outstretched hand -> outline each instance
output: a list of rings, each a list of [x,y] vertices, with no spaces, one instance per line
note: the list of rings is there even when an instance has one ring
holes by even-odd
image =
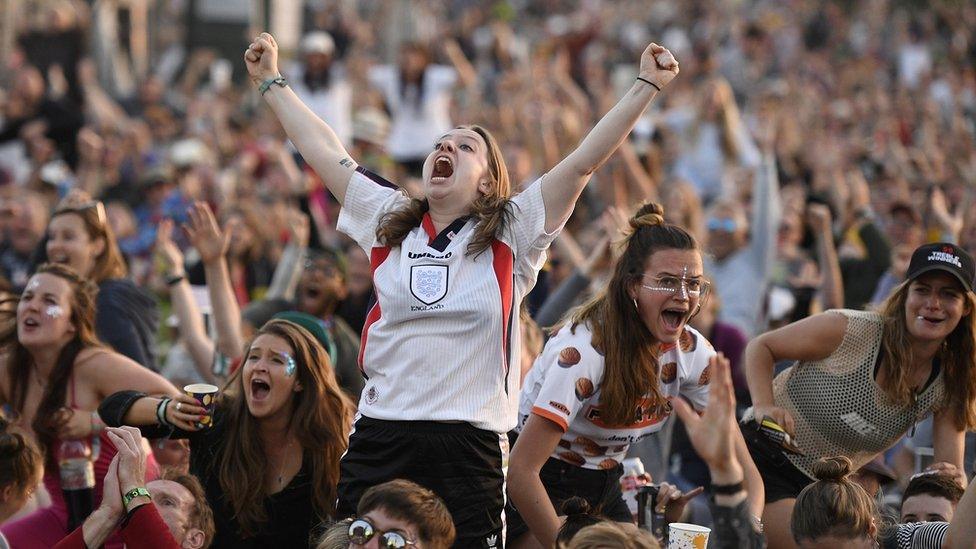
[[[245,64],[252,82],[259,84],[265,81],[279,76],[278,65],[278,45],[273,36],[267,32],[263,32],[250,44],[244,54]]]
[[[158,265],[162,270],[161,274],[168,276],[176,276],[182,274],[184,257],[179,248],[172,239],[173,221],[168,218],[164,218],[157,228],[156,242],[154,251],[158,259]]]
[[[199,254],[204,265],[211,264],[222,259],[229,248],[229,239],[230,231],[222,232],[209,206],[204,202],[197,201],[188,211],[189,223],[184,228],[192,244]]]
[[[662,89],[679,73],[679,66],[677,61],[669,50],[655,43],[650,43],[641,55],[640,64],[639,77],[646,79]]]
[[[677,398],[672,401],[675,410],[685,427],[690,441],[700,457],[710,468],[719,467],[734,460],[733,434],[738,430],[735,420],[735,400],[729,361],[721,353],[710,358],[709,366],[711,373],[708,402],[705,412],[701,417],[682,398]]]

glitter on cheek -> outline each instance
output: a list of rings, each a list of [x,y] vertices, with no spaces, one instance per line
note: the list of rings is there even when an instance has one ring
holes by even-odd
[[[57,305],[51,305],[46,308],[45,313],[48,316],[52,318],[59,318],[63,316],[64,312],[63,308]]]
[[[285,371],[285,374],[290,377],[294,376],[297,368],[296,362],[292,356],[285,354],[286,359],[287,363]]]

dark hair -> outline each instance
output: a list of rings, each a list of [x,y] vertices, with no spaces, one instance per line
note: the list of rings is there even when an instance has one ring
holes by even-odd
[[[391,517],[402,520],[415,526],[424,545],[433,549],[447,549],[453,544],[456,536],[453,520],[444,502],[430,490],[408,480],[397,479],[373,487],[367,490],[360,499],[357,510],[357,515],[362,516],[376,509],[381,509]]]
[[[560,514],[566,516],[566,519],[558,531],[556,538],[556,547],[563,547],[570,542],[575,535],[582,529],[588,526],[608,520],[602,514],[592,509],[588,502],[583,498],[574,496],[564,501],[560,507]]]
[[[829,536],[845,539],[867,538],[872,536],[872,527],[876,513],[876,508],[873,500],[862,487],[848,478],[851,472],[852,462],[846,457],[840,456],[820,459],[813,464],[813,474],[818,480],[804,488],[797,497],[791,518],[791,529],[794,540],[798,545],[802,540],[813,540]]]
[[[171,469],[164,472],[161,479],[174,482],[181,485],[189,491],[193,499],[193,503],[189,513],[187,527],[196,528],[202,531],[204,535],[203,548],[209,547],[213,540],[216,530],[213,513],[202,485],[196,476]]]
[[[95,333],[94,320],[96,309],[95,301],[98,289],[90,280],[81,276],[71,268],[61,264],[46,263],[40,266],[34,275],[49,274],[65,280],[72,288],[71,311],[70,320],[76,330],[75,335],[61,350],[48,379],[31,425],[41,448],[49,460],[54,460],[52,448],[60,428],[69,418],[73,411],[64,412],[68,386],[78,354],[86,348],[102,346]],[[8,382],[11,389],[10,402],[17,414],[23,414],[25,408],[30,374],[34,366],[33,355],[17,340],[15,331],[11,335],[10,352],[8,356]]]
[[[605,371],[601,385],[601,419],[609,425],[630,424],[634,416],[634,403],[646,397],[654,405],[666,406],[670,404],[660,394],[657,354],[657,341],[641,319],[635,305],[631,292],[640,282],[650,257],[660,250],[699,250],[698,244],[694,237],[682,227],[664,222],[664,208],[656,203],[645,203],[629,221],[630,233],[623,243],[623,252],[615,264],[613,274],[605,289],[571,314],[572,330],[581,323],[587,323],[593,334],[593,346],[604,355]]]
[[[22,493],[30,489],[39,478],[42,470],[42,456],[31,440],[20,432],[12,428],[6,418],[0,415],[0,490],[12,486]]]
[[[348,275],[348,263],[344,252],[339,248],[335,248],[327,246],[322,248],[314,247],[309,248],[306,253],[306,264],[320,259],[324,259],[332,262],[340,274],[343,280],[346,280]]]
[[[924,473],[914,476],[904,490],[902,502],[915,495],[928,495],[943,498],[949,501],[954,505],[959,502],[964,493],[964,489],[960,485],[954,477],[945,474],[933,473]]]

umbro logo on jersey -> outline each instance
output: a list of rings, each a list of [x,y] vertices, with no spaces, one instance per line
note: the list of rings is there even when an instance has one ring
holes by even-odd
[[[440,259],[447,259],[452,258],[453,252],[447,252],[446,254],[440,255],[432,254],[427,252],[419,253],[412,252],[408,252],[408,257],[411,259],[419,259],[423,258]]]
[[[411,292],[414,297],[426,305],[433,305],[445,297],[448,287],[449,269],[447,265],[411,265],[410,286]]]

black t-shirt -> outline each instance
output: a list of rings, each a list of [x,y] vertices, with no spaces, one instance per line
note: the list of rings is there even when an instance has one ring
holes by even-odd
[[[311,500],[312,473],[309,466],[310,460],[304,455],[300,470],[284,489],[266,498],[264,502],[268,520],[254,537],[241,538],[240,529],[234,518],[233,508],[224,496],[219,480],[219,460],[226,435],[226,424],[223,420],[225,415],[217,408],[214,415],[214,426],[210,429],[191,433],[177,430],[173,434],[173,438],[188,438],[191,447],[190,472],[197,476],[203,485],[214,515],[216,534],[212,547],[216,549],[225,548],[254,548],[281,547],[296,548],[309,546],[309,533],[321,520],[315,515]]]
[[[215,409],[213,426],[209,429],[195,432],[189,432],[176,429],[172,430],[170,438],[186,438],[191,445],[190,472],[198,478],[203,486],[214,517],[216,532],[212,548],[217,549],[231,548],[252,549],[273,547],[288,548],[303,548],[309,546],[310,532],[323,521],[315,514],[311,500],[313,473],[310,466],[311,461],[306,451],[300,470],[284,489],[266,498],[264,503],[268,519],[254,536],[243,539],[231,505],[225,498],[219,479],[219,458],[224,449],[227,427],[224,413],[219,407]],[[98,411],[107,425],[117,426],[133,402],[143,394],[132,391],[124,391],[105,398]],[[155,426],[141,427],[142,435],[151,438],[165,437],[169,430]]]

